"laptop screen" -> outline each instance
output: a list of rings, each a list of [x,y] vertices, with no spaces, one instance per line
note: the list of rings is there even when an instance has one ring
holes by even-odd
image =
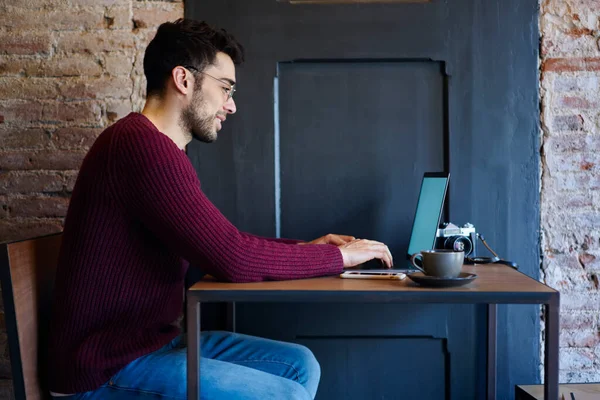
[[[408,248],[408,256],[421,251],[433,248],[442,213],[449,177],[449,173],[425,173],[422,182],[413,224],[411,236]]]

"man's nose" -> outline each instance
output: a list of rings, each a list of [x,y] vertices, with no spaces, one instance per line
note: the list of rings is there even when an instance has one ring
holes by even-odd
[[[234,97],[232,97],[228,99],[224,105],[224,107],[225,111],[229,114],[234,114],[237,110],[235,102],[233,98]]]

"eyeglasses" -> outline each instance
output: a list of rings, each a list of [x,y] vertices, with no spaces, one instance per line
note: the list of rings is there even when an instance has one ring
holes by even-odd
[[[224,85],[226,86],[222,88],[227,96],[227,97],[226,101],[230,100],[233,96],[236,91],[236,89],[235,84],[231,84],[221,79],[215,77],[205,72],[200,71],[196,68],[191,66],[185,66],[184,68],[198,72],[207,76],[215,80]]]

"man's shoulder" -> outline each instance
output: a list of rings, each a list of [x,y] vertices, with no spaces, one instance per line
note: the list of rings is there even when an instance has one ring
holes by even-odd
[[[160,164],[169,163],[179,164],[188,162],[184,152],[180,150],[170,138],[158,130],[151,121],[141,114],[135,113],[130,113],[103,132],[104,137],[100,141],[112,162],[130,166],[140,166],[145,168],[150,164],[156,163]]]
[[[170,140],[167,136],[163,134],[144,116],[138,113],[132,112],[104,130],[97,139],[95,145],[103,147],[112,152],[129,151],[135,151],[140,149],[140,147],[147,148],[152,147],[160,143],[168,145]]]
[[[154,136],[152,135],[159,132],[148,119],[141,114],[132,112],[119,120],[104,131],[103,134],[110,135],[120,135],[130,136],[133,138],[139,136]]]

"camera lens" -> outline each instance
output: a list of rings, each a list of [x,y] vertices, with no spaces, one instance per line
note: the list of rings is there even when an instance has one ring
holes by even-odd
[[[469,237],[463,236],[450,236],[445,239],[444,244],[444,248],[449,249],[456,251],[464,251],[466,257],[471,253],[473,249],[473,245]]]

